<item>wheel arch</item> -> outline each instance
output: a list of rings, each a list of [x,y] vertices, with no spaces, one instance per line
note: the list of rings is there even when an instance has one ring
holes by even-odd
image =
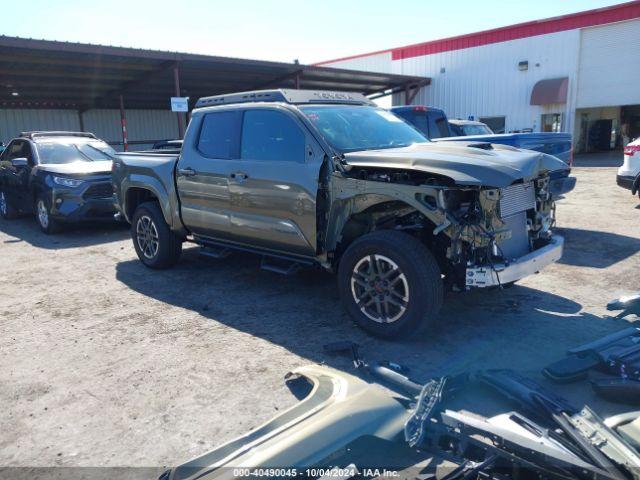
[[[134,185],[129,187],[124,191],[123,198],[123,213],[128,221],[132,220],[135,210],[143,203],[153,201],[157,202],[165,220],[170,227],[172,224],[172,218],[162,201],[163,197],[161,193],[152,186],[145,185],[143,186]]]
[[[348,201],[343,207],[334,224],[334,234],[330,236],[326,250],[334,252],[334,263],[337,264],[344,251],[358,238],[374,231],[396,229],[396,219],[414,215],[425,225],[421,230],[421,236],[432,236],[436,224],[419,209],[404,200],[384,195],[373,195],[369,194],[356,196]]]

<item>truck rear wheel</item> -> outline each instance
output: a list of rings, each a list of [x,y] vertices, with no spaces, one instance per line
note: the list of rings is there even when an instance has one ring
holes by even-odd
[[[434,326],[443,298],[443,287],[441,275],[437,262],[431,253],[420,241],[408,234],[397,231],[378,231],[363,236],[352,243],[343,255],[339,265],[338,274],[339,291],[343,305],[358,325],[371,334],[383,338],[395,338],[422,331]]]
[[[164,269],[173,266],[179,259],[182,249],[182,240],[172,232],[165,220],[160,207],[157,202],[145,202],[137,207],[133,215],[131,233],[134,247],[139,258],[147,267],[155,269]]]

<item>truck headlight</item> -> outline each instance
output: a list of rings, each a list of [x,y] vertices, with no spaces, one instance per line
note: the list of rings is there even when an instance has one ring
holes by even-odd
[[[84,183],[84,180],[62,177],[53,176],[53,180],[55,184],[61,185],[66,187],[75,188],[79,186],[83,183]]]

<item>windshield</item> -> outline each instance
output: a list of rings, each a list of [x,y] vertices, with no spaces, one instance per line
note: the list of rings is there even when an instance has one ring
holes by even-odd
[[[82,161],[84,162],[93,161],[108,161],[113,159],[116,153],[115,150],[106,143],[102,141],[84,141],[80,142],[72,140],[66,141],[58,141],[52,142],[37,142],[37,149],[40,163],[45,164],[64,164]]]
[[[470,125],[463,125],[462,128],[465,136],[476,135],[493,135],[493,133],[489,127],[485,125],[468,124]]]
[[[429,141],[414,128],[392,113],[380,108],[365,106],[337,105],[324,106],[313,105],[299,108],[318,129],[332,146],[343,152],[381,149],[407,146],[416,143]]]

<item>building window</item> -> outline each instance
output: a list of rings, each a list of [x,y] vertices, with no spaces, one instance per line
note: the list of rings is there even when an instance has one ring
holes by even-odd
[[[562,132],[562,115],[558,113],[553,113],[551,114],[543,114],[541,117],[541,132]]]
[[[493,132],[497,134],[501,134],[505,133],[506,117],[504,116],[498,116],[494,117],[480,117],[479,121],[486,124]]]

